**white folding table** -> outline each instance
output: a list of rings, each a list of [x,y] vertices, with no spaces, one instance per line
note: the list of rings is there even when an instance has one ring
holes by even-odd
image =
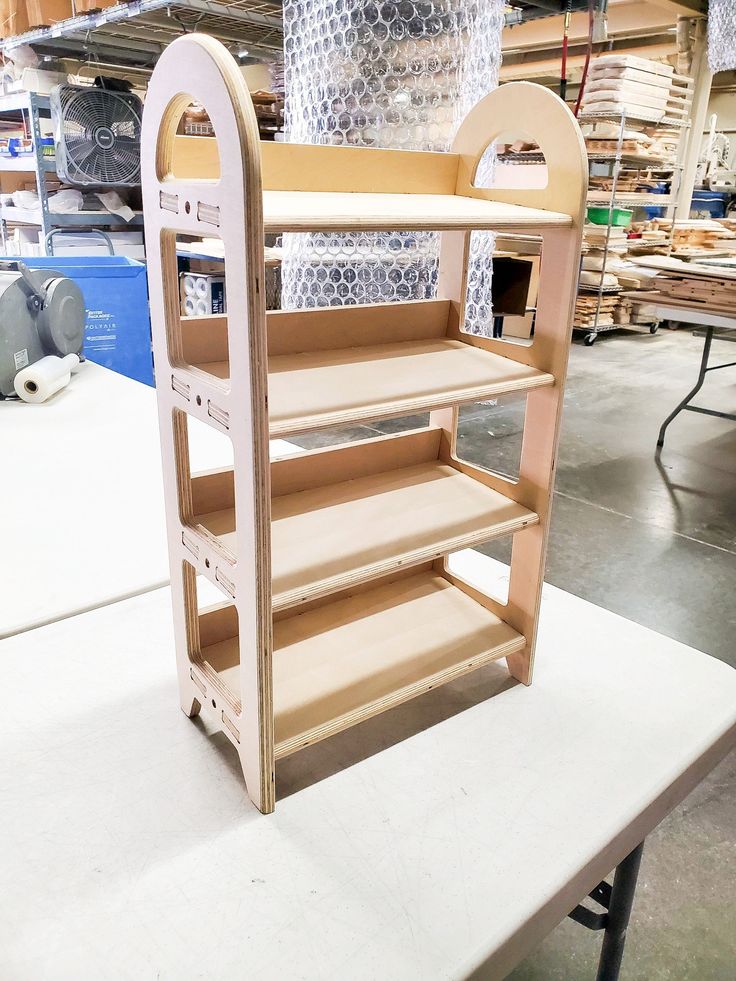
[[[179,712],[168,588],[155,588],[167,577],[154,392],[88,364],[84,394],[79,379],[41,415],[34,406],[0,405],[0,452],[17,452],[5,497],[17,510],[3,516],[12,561],[2,565],[17,632],[0,644],[4,681],[0,731],[0,776],[4,882],[0,906],[2,969],[13,981],[94,978],[98,981],[275,978],[502,978],[588,893],[608,904],[603,878],[619,865],[601,978],[616,978],[641,841],[736,743],[736,672],[720,662],[546,585],[535,679],[530,689],[512,682],[499,662],[279,763],[277,812],[263,817],[248,803],[237,758],[223,737],[208,735],[206,713],[192,721]],[[505,568],[476,552],[457,559],[470,580],[503,578]],[[195,465],[222,464],[220,448],[204,440]],[[109,543],[103,562],[98,559],[100,540]]]
[[[155,390],[87,361],[66,389],[46,403],[35,405],[12,400],[0,402],[0,458],[3,462],[1,538],[5,561],[0,564],[0,638],[168,584],[169,575]],[[190,427],[192,464],[200,470],[227,464],[228,441],[202,424]]]
[[[667,428],[681,412],[688,411],[736,421],[736,414],[701,406],[690,405],[691,401],[701,389],[709,372],[736,366],[736,362],[709,365],[712,342],[715,339],[736,343],[736,317],[712,313],[705,309],[696,309],[691,302],[679,304],[676,299],[668,297],[661,302],[647,302],[646,306],[658,320],[671,320],[700,327],[695,333],[704,336],[704,342],[697,380],[692,388],[665,419],[660,428],[657,441],[657,452],[663,447]],[[627,296],[635,298],[635,292]]]
[[[178,708],[168,587],[15,636],[0,644],[5,686],[0,727],[4,882],[0,920],[3,971],[14,981],[77,978],[185,981],[202,978],[397,979],[503,978],[688,794],[736,741],[736,672],[725,664],[546,585],[534,685],[513,684],[498,663],[278,764],[276,812],[264,817],[248,802],[236,756],[227,741],[208,735],[206,717],[189,721]]]

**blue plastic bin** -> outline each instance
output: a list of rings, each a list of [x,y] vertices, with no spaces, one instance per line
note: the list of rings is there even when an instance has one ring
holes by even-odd
[[[144,263],[122,256],[50,256],[43,258],[22,258],[30,269],[52,268],[77,282],[83,294],[86,308],[86,320],[84,344],[84,356],[90,360],[135,380],[153,386],[154,382],[146,268]]]
[[[722,218],[726,216],[726,206],[731,195],[723,192],[714,192],[707,190],[694,190],[691,204],[690,217],[698,217],[706,212],[711,218]]]

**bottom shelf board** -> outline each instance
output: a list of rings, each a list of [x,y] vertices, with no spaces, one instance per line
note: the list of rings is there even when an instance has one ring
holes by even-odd
[[[422,571],[274,622],[273,684],[276,757],[280,758],[337,733],[490,662],[524,649],[524,637],[437,572]],[[235,636],[202,649],[202,656],[233,694],[240,695],[238,640]]]

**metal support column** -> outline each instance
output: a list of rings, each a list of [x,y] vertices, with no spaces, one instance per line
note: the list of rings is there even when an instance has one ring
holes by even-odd
[[[675,218],[680,219],[689,219],[696,170],[706,122],[713,75],[708,66],[707,51],[707,23],[705,19],[698,19],[695,24],[695,39],[693,49],[692,73],[694,84],[693,99],[691,109],[691,123],[684,163],[684,168],[679,186]]]

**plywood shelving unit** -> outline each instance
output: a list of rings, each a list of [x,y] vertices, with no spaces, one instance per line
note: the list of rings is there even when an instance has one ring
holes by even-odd
[[[568,109],[548,90],[526,83],[510,83],[483,99],[465,119],[449,154],[259,143],[254,111],[239,68],[218,41],[191,34],[171,44],[160,59],[149,86],[143,125],[143,192],[181,706],[189,716],[204,712],[238,749],[250,797],[263,812],[273,811],[275,761],[501,657],[515,679],[531,682],[558,433],[578,270],[587,168],[583,139]],[[267,232],[401,228],[442,230],[437,300],[265,313],[263,239]],[[535,334],[531,347],[472,335],[462,330],[470,233],[488,229],[541,238],[542,258]],[[512,392],[528,394],[518,481],[464,462],[456,452],[459,405]],[[228,315],[193,320],[180,316],[176,278],[176,234],[222,237],[228,278]],[[522,132],[537,139],[547,161],[548,185],[544,190],[483,189],[472,184],[479,159],[495,138]],[[429,411],[426,428],[298,454],[269,463],[269,438]],[[503,604],[449,573],[445,558],[456,550],[514,534],[508,601]],[[190,472],[187,421],[193,417],[211,426],[232,440],[234,466],[202,474]],[[205,105],[218,139],[176,137],[177,120],[193,98]],[[222,604],[200,609],[196,581],[200,575],[223,593]]]

